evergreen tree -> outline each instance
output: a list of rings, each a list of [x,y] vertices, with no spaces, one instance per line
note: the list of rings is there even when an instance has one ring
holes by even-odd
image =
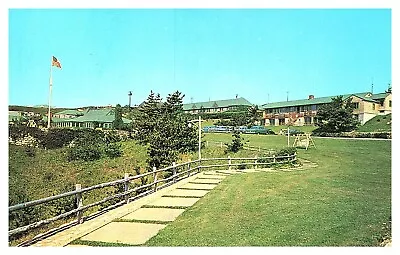
[[[243,142],[244,138],[241,137],[239,131],[235,130],[232,135],[233,138],[231,143],[229,144],[225,144],[227,147],[225,151],[225,153],[232,152],[236,153],[237,152],[241,149],[242,149],[244,145]]]
[[[122,118],[122,108],[120,104],[117,104],[114,110],[115,114],[115,118],[113,122],[113,125],[114,129],[122,129],[124,125]]]
[[[183,111],[183,99],[184,95],[177,91],[172,94],[169,94],[164,104],[159,94],[155,95],[152,91],[144,103],[139,107],[134,126],[136,133],[136,138],[140,143],[149,145],[148,150],[148,163],[150,168],[154,166],[158,168],[171,165],[178,157],[179,153],[182,153],[196,150],[197,146],[196,131],[194,127],[189,127],[188,116]]]
[[[146,144],[150,142],[152,138],[152,134],[155,130],[159,124],[159,122],[161,115],[161,98],[159,94],[156,95],[152,90],[149,96],[143,103],[143,104],[139,106],[135,117],[134,118],[134,122],[133,127],[136,131],[135,138],[142,144]]]
[[[316,125],[319,127],[313,132],[331,132],[335,133],[342,132],[347,132],[356,129],[359,124],[359,122],[353,115],[354,106],[351,101],[351,98],[343,101],[343,96],[338,96],[333,98],[331,103],[322,106],[318,111],[316,117],[317,121]]]

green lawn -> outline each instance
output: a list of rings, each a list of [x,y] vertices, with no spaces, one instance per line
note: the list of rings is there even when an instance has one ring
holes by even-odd
[[[382,224],[388,221],[391,213],[391,141],[365,141],[322,139],[315,139],[317,149],[299,150],[299,156],[317,163],[319,167],[295,172],[265,173],[253,173],[230,176],[193,206],[188,209],[175,221],[146,243],[147,246],[377,246]],[[264,144],[267,148],[286,144],[283,136],[254,136],[248,140]],[[221,134],[217,135],[207,135],[205,139],[220,140],[228,140],[230,135]]]
[[[380,115],[376,116],[370,120],[368,121],[363,125],[358,128],[357,131],[364,132],[372,132],[387,131],[391,131],[391,124],[392,118],[391,114],[386,114],[388,115]]]
[[[317,149],[299,150],[299,156],[317,163],[319,167],[295,172],[267,173],[258,173],[230,176],[217,187],[146,244],[150,246],[316,246],[363,246],[376,245],[376,239],[384,222],[388,221],[391,209],[391,141],[362,141],[323,139],[314,138]],[[65,149],[53,150],[38,150],[35,157],[28,157],[21,147],[9,145],[9,191],[10,195],[23,191],[30,200],[41,198],[66,191],[65,189],[74,190],[74,183],[81,183],[83,187],[122,178],[125,172],[133,173],[133,168],[145,166],[146,155],[145,148],[132,141],[122,143],[124,154],[121,158],[111,159],[106,158],[93,162],[70,162],[66,160]],[[287,137],[274,135],[243,135],[249,145],[264,148],[281,149],[287,145]],[[202,157],[213,157],[226,156],[218,144],[232,141],[232,134],[205,134],[203,139],[209,142],[209,146],[202,150]],[[103,192],[85,195],[84,203],[86,204],[107,195]],[[260,152],[244,150],[236,154],[227,154],[236,157],[260,155]],[[184,157],[180,160],[197,159],[197,151]],[[290,145],[295,138],[291,137]]]

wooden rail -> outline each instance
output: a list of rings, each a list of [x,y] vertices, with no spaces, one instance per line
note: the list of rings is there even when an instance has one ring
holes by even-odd
[[[177,164],[175,163],[171,166],[159,169],[153,168],[153,171],[133,176],[129,176],[127,172],[122,179],[117,180],[88,187],[82,188],[80,184],[76,184],[76,190],[48,197],[41,199],[15,205],[9,206],[9,213],[49,202],[66,197],[75,196],[77,208],[51,218],[32,223],[28,225],[16,228],[8,231],[9,237],[58,220],[69,216],[76,213],[76,219],[62,226],[81,224],[87,219],[95,217],[105,211],[130,202],[161,189],[200,172],[202,169],[206,169],[220,167],[228,167],[230,170],[233,166],[252,165],[270,165],[279,163],[292,162],[296,160],[296,153],[292,155],[263,157],[243,158],[206,158],[199,160],[195,160]],[[83,194],[92,190],[104,188],[118,185],[119,184],[124,184],[124,191],[104,198],[102,200],[83,206]],[[83,212],[92,207],[97,206],[109,201],[118,198],[123,198],[123,200],[100,211],[84,217]],[[132,181],[145,177],[152,176],[153,180],[149,183],[130,189],[128,184]],[[172,174],[168,177],[162,178],[161,172]],[[130,196],[136,192],[141,190],[145,190],[134,196]],[[245,161],[247,162],[232,163],[232,161]],[[42,237],[46,234],[42,234],[34,238]],[[217,163],[223,161],[227,163]],[[214,162],[214,164],[208,163],[209,162]],[[267,162],[259,162],[261,161],[269,161]],[[48,233],[52,233],[51,229]]]

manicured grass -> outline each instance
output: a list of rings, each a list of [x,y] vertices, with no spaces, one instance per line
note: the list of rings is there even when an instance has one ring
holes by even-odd
[[[253,173],[229,176],[214,189],[207,194],[193,206],[187,209],[182,215],[146,243],[147,246],[377,246],[382,224],[388,221],[391,213],[391,141],[366,141],[319,139],[315,139],[317,149],[299,150],[299,156],[317,163],[319,167],[293,172],[263,173]],[[283,142],[276,136],[260,136],[255,140],[266,145],[277,146]],[[207,138],[223,139],[223,136],[214,135]]]
[[[318,127],[314,126],[291,126],[288,128],[305,132],[306,133],[310,133],[315,129]],[[277,134],[279,134],[280,130],[283,129],[287,129],[287,126],[283,125],[284,126],[266,126],[266,128],[270,129],[276,133]]]
[[[392,118],[391,114],[386,114],[388,115],[380,115],[376,116],[370,120],[368,121],[363,125],[359,127],[357,131],[364,132],[372,132],[387,131],[391,131],[391,124]]]

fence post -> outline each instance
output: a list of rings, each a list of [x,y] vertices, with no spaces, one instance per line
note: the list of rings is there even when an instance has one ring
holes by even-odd
[[[273,158],[273,162],[275,165],[276,161],[276,155],[274,153]]]
[[[260,146],[259,146],[258,150],[260,153],[261,149]]]
[[[200,173],[201,169],[201,159],[199,159],[199,163],[198,167],[199,165],[197,172]]]
[[[222,149],[223,145],[222,147],[222,142],[220,142],[220,146]]]
[[[228,170],[231,170],[231,158],[232,157],[228,156]]]
[[[76,199],[77,207],[79,210],[83,205],[82,193],[80,192],[76,194]],[[80,210],[77,213],[77,220],[78,224],[84,223],[83,222],[83,218],[82,220],[83,212]],[[81,189],[81,184],[76,184],[76,191],[80,191]]]
[[[190,163],[188,163],[188,177],[190,177],[190,169],[191,171]]]
[[[206,142],[206,147],[210,146],[209,145],[209,142],[207,140]]]
[[[176,167],[176,162],[174,162],[172,163],[173,167],[173,183],[177,182],[176,181],[176,176],[175,176],[177,172]]]
[[[129,189],[129,182],[128,177],[129,179],[129,173],[125,173],[124,178],[125,182],[124,183],[124,192],[127,192]],[[124,195],[125,201],[125,203],[129,203],[128,202],[129,195],[127,194]]]
[[[257,154],[255,157],[255,163],[254,168],[257,169]]]
[[[154,185],[154,192],[158,191],[157,190],[157,182],[156,184],[157,178],[156,168],[154,165],[153,170],[153,175],[154,183],[153,181]]]

